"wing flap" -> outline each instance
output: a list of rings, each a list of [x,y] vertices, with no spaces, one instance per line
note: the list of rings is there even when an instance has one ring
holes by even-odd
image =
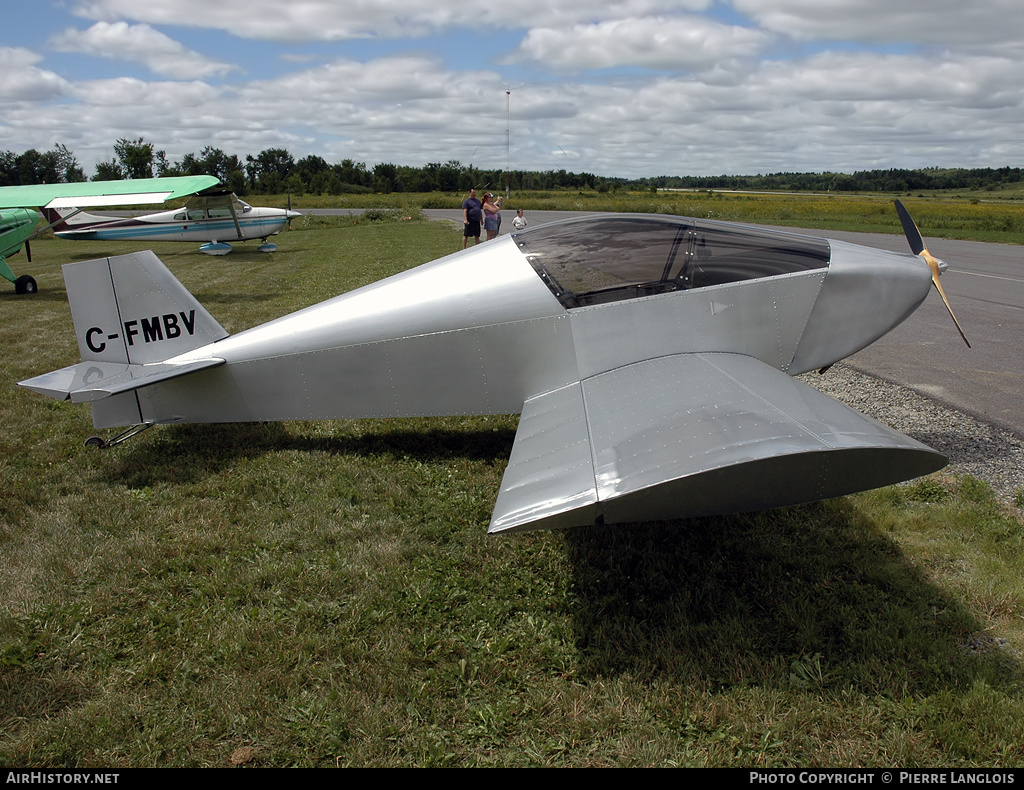
[[[500,532],[522,528],[527,524],[533,524],[530,529],[557,528],[592,524],[597,516],[595,508],[597,500],[590,441],[583,402],[582,385],[578,383],[526,400],[512,450],[488,532]]]
[[[559,456],[520,450],[518,463],[507,470],[490,532],[520,530],[589,523],[590,512],[609,523],[679,518],[749,511],[817,500],[891,484],[935,471],[946,464],[945,457],[922,444],[864,416],[754,358],[732,354],[685,354],[649,360],[597,375],[580,383],[582,401],[560,403],[562,416],[585,420],[593,467],[593,503],[570,512],[571,497],[562,497],[556,524],[550,514],[531,520],[530,515],[552,510],[542,499],[563,483]],[[515,513],[506,510],[506,490],[517,489]],[[569,486],[563,492],[582,497]],[[526,501],[532,494],[537,501],[531,507]],[[527,429],[533,445],[535,428]],[[517,457],[519,432],[512,454]],[[544,485],[530,484],[529,480],[544,480]]]

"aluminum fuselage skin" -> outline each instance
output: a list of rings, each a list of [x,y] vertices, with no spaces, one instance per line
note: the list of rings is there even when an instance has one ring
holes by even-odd
[[[791,375],[824,367],[862,349],[906,319],[926,297],[932,284],[927,266],[917,257],[831,241],[831,260],[826,268],[571,309],[564,307],[536,273],[512,237],[506,235],[164,361],[175,364],[217,357],[226,364],[93,403],[97,428],[137,423],[219,422],[473,414],[519,413],[526,399],[611,370],[658,357],[708,351],[746,355]],[[162,361],[158,342],[145,349],[140,342],[132,362]]]

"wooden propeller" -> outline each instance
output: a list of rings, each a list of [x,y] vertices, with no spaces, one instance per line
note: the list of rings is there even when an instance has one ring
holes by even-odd
[[[963,340],[970,349],[971,346],[961,326],[955,315],[948,299],[940,282],[940,262],[928,251],[918,227],[907,210],[900,201],[896,199],[895,204],[904,232],[914,254],[922,258],[927,264],[931,270],[932,282],[940,295]]]

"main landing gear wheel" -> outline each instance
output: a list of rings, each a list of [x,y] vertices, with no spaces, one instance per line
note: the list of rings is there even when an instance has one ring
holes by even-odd
[[[106,447],[106,443],[104,439],[98,436],[91,436],[85,440],[85,446],[88,448],[93,448],[100,449]]]
[[[15,282],[15,288],[16,294],[22,295],[25,294],[34,294],[38,292],[38,287],[36,281],[30,275],[20,275]]]

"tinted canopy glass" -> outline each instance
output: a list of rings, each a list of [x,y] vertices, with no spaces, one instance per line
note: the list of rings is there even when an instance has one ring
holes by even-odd
[[[536,227],[512,234],[515,240],[541,278],[567,308],[589,305],[811,270],[826,267],[831,253],[826,240],[717,222],[656,215],[611,215],[581,218]]]

